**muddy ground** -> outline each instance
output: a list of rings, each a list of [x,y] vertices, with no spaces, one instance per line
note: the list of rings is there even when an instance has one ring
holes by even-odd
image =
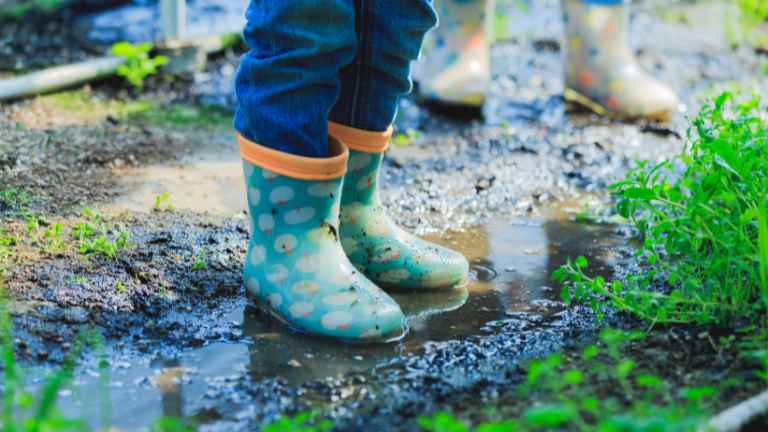
[[[585,212],[610,221],[606,189],[639,159],[660,160],[681,150],[688,115],[694,114],[702,100],[723,88],[764,91],[768,83],[760,71],[765,56],[749,48],[731,49],[725,36],[717,2],[680,2],[661,10],[652,2],[637,2],[633,22],[634,40],[641,63],[678,89],[688,108],[669,124],[609,122],[565,104],[562,99],[562,72],[557,1],[538,2],[525,12],[511,3],[499,2],[505,30],[493,48],[494,78],[492,92],[481,119],[447,117],[404,99],[397,125],[398,131],[419,130],[418,138],[390,150],[385,168],[384,197],[390,211],[402,225],[464,252],[473,262],[473,281],[465,293],[451,298],[399,298],[412,319],[410,337],[393,346],[352,348],[291,334],[245,304],[240,272],[248,234],[238,159],[227,117],[232,107],[231,81],[239,53],[232,51],[215,56],[204,71],[172,81],[165,77],[151,78],[143,92],[129,91],[117,80],[107,80],[65,93],[0,105],[0,214],[3,229],[17,239],[17,257],[9,263],[5,278],[14,314],[16,350],[34,371],[61,361],[82,328],[94,326],[105,335],[114,378],[111,390],[116,425],[127,430],[147,427],[153,415],[187,415],[213,430],[249,429],[284,414],[315,408],[336,420],[339,430],[414,429],[417,415],[449,408],[477,421],[489,405],[514,413],[514,388],[523,375],[519,360],[542,356],[564,347],[567,354],[593,338],[599,326],[587,310],[558,302],[558,287],[548,275],[569,256],[589,255],[604,274],[632,271],[630,231],[625,227],[599,223],[575,223],[577,213]],[[631,348],[641,361],[680,386],[749,376],[752,366],[734,350],[719,351],[704,335],[714,329],[661,329]],[[24,39],[18,24],[0,25],[0,40],[15,41],[0,49],[0,68],[13,72],[83,58],[106,48],[68,30],[57,38]],[[82,255],[69,231],[85,219],[84,206],[110,216],[104,223],[108,239],[128,231],[130,245],[113,258]],[[63,401],[67,410],[93,418],[94,397],[86,390]],[[747,385],[723,395],[716,405],[720,409],[755,392]],[[77,382],[86,389],[94,388],[93,365],[88,360]],[[45,230],[62,223],[62,243],[53,243]],[[609,323],[630,327],[638,323],[614,314]],[[45,21],[50,28],[65,27],[67,15]],[[39,220],[37,228],[28,228],[30,214]],[[28,45],[58,53],[48,57]],[[170,194],[154,209],[155,196]]]

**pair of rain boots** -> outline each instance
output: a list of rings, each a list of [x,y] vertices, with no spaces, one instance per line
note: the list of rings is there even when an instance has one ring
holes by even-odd
[[[238,136],[244,167],[252,232],[244,267],[244,277],[247,294],[258,304],[296,331],[327,336],[352,342],[379,342],[397,340],[407,333],[407,324],[401,308],[382,288],[400,290],[449,289],[467,279],[468,264],[465,258],[456,252],[422,240],[398,228],[386,213],[378,194],[379,171],[392,132],[370,132],[330,123],[329,149],[331,156],[327,158],[307,158],[276,151]]]
[[[588,4],[580,0],[561,0],[565,27],[565,98],[588,108],[602,115],[626,119],[645,118],[660,120],[668,119],[679,107],[678,98],[670,88],[651,76],[640,67],[630,47],[628,39],[629,4],[608,5]],[[424,99],[451,105],[480,107],[485,99],[491,79],[489,43],[495,8],[495,0],[435,0],[435,6],[440,17],[440,25],[430,33],[425,44],[425,58],[416,64],[414,73],[420,96]]]

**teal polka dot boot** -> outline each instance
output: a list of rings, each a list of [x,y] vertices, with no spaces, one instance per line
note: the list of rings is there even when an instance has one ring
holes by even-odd
[[[331,158],[309,158],[292,155],[264,147],[238,136],[244,165],[252,233],[244,266],[244,277],[247,295],[260,307],[298,331],[341,339],[351,342],[375,342],[397,340],[406,333],[405,316],[393,299],[358,271],[347,258],[338,237],[339,215],[343,178],[348,158],[348,150],[336,140],[330,138]]]
[[[453,288],[464,283],[468,275],[468,262],[461,254],[421,239],[402,230],[390,219],[380,201],[378,191],[378,179],[383,156],[391,135],[391,129],[386,132],[370,132],[330,123],[330,134],[351,148],[342,197],[340,236],[343,248],[352,263],[376,284],[385,288],[403,290],[421,290]]]

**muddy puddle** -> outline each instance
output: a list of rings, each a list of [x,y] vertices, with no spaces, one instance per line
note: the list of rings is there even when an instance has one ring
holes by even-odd
[[[483,226],[459,231],[451,231],[431,239],[462,251],[472,262],[472,279],[469,285],[448,293],[400,294],[395,296],[409,318],[410,332],[404,340],[390,345],[348,346],[321,339],[290,333],[280,324],[270,320],[240,300],[227,307],[222,324],[234,326],[235,337],[223,342],[215,342],[168,357],[161,355],[148,356],[121,354],[119,349],[113,350],[109,386],[105,388],[94,365],[78,374],[77,393],[65,393],[62,407],[67,412],[84,415],[97,425],[103,416],[99,408],[105,399],[111,399],[113,423],[122,430],[136,430],[150,425],[152,420],[164,415],[192,417],[217,429],[228,420],[246,416],[254,409],[252,399],[243,394],[243,377],[254,384],[276,379],[284,385],[295,386],[335,379],[354,373],[364,372],[424,351],[424,347],[437,342],[456,340],[493,333],[496,322],[520,315],[544,317],[558,313],[564,308],[559,301],[559,285],[548,276],[569,257],[584,255],[589,256],[596,269],[607,273],[620,257],[619,252],[627,240],[614,225],[578,224],[561,210],[543,212],[542,217],[496,221]],[[524,332],[537,331],[534,324]],[[362,386],[376,386],[371,381]]]

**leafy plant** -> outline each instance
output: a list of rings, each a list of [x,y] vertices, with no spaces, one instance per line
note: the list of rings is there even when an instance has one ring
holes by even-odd
[[[108,228],[106,223],[108,219],[100,213],[90,208],[85,208],[82,215],[87,219],[73,226],[71,236],[78,241],[78,246],[79,252],[85,255],[100,255],[110,259],[114,259],[120,251],[130,248],[130,233],[124,230],[119,230],[110,237]]]
[[[153,211],[166,211],[173,210],[174,206],[171,203],[171,196],[167,191],[155,196],[153,207]]]
[[[208,264],[207,264],[205,251],[201,250],[195,257],[195,260],[192,265],[191,269],[192,271],[196,271],[203,270],[208,268]]]
[[[768,38],[762,28],[768,20],[768,4],[763,0],[734,0],[735,10],[735,16],[731,16],[727,22],[725,27],[727,36],[732,45],[749,44],[755,46],[759,46],[768,44]]]
[[[614,280],[609,282],[598,276],[591,277],[586,274],[588,263],[582,256],[555,271],[554,277],[571,285],[561,293],[566,302],[576,301],[586,303],[602,318],[605,298],[615,308],[628,311],[652,323],[706,323],[729,324],[745,319],[755,322],[765,319],[768,305],[768,124],[763,114],[765,109],[757,98],[741,104],[733,103],[733,94],[725,92],[702,109],[689,131],[686,148],[680,156],[670,161],[654,164],[643,162],[623,180],[610,187],[618,200],[616,208],[638,230],[641,243],[636,255],[645,267],[624,281]],[[655,285],[667,286],[662,290],[650,289]]]
[[[261,429],[261,432],[322,432],[330,430],[333,426],[332,421],[325,419],[319,421],[317,413],[311,412],[303,412],[291,417],[282,417],[273,422],[266,425]]]
[[[0,226],[0,278],[1,278],[10,264],[11,259],[15,256],[15,247],[17,243],[17,238],[9,234]]]
[[[158,69],[163,65],[167,64],[168,58],[162,55],[154,56],[149,56],[154,46],[150,43],[146,42],[144,43],[134,44],[127,42],[118,42],[113,45],[111,50],[114,55],[125,59],[125,63],[119,66],[117,70],[117,74],[125,79],[136,88],[142,88],[146,78],[157,73]]]
[[[196,430],[195,427],[186,420],[175,417],[163,417],[156,420],[152,427],[151,432],[192,432]]]
[[[0,191],[0,211],[8,209],[14,212],[22,211],[32,200],[31,196],[25,191],[14,188],[9,188]]]
[[[128,248],[130,235],[127,231],[119,231],[113,241],[105,235],[101,235],[92,239],[86,239],[80,243],[79,252],[85,255],[100,255],[110,259],[115,259],[118,252]]]
[[[406,147],[412,145],[416,141],[422,137],[422,133],[417,130],[409,128],[405,133],[399,133],[394,137],[393,144],[398,147]]]
[[[717,389],[711,386],[689,387],[677,391],[659,376],[647,371],[638,370],[634,360],[622,354],[626,345],[643,337],[643,333],[609,329],[601,331],[598,343],[585,347],[580,357],[567,360],[559,353],[543,359],[532,360],[527,365],[527,375],[523,384],[519,386],[519,400],[536,401],[528,406],[523,405],[512,419],[483,422],[472,428],[449,413],[443,412],[421,417],[418,422],[422,429],[432,432],[499,432],[553,430],[608,431],[695,431],[708,417],[711,402],[717,397]]]

